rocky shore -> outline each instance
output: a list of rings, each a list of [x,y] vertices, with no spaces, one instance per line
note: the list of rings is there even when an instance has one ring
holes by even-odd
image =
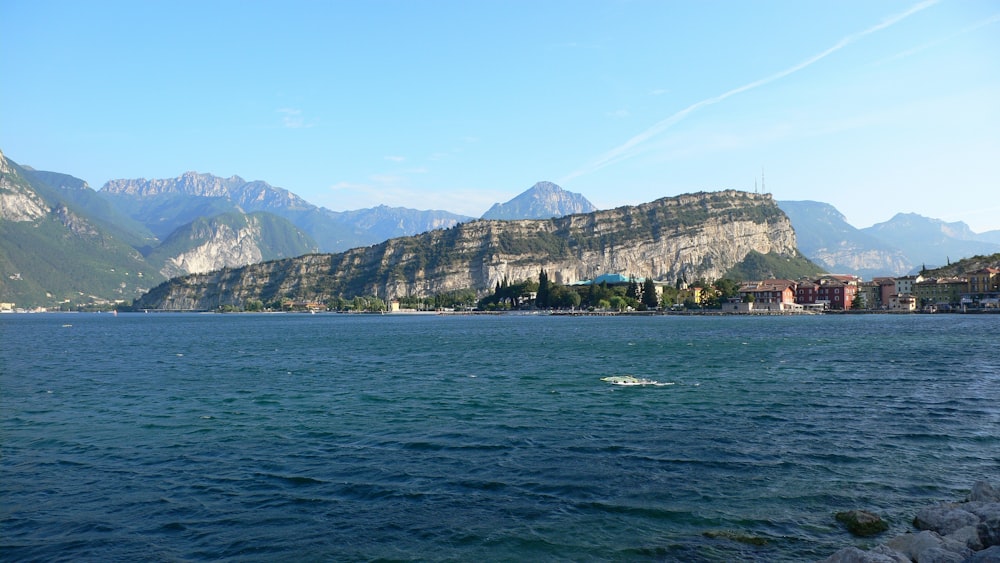
[[[899,535],[868,551],[853,547],[843,548],[820,563],[1000,563],[1000,491],[984,480],[975,484],[965,502],[943,503],[920,510],[914,518],[913,525],[919,531]],[[847,521],[858,519],[869,525],[876,516],[859,511],[837,515],[856,535],[871,535],[860,530],[871,528],[853,528]]]

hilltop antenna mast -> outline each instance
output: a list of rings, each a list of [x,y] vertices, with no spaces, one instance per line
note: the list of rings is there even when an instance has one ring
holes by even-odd
[[[764,169],[762,166],[761,183],[761,193],[765,194],[767,193],[766,188],[764,177]]]

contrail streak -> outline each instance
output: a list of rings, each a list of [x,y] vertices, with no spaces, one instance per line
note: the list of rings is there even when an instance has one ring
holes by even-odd
[[[638,147],[651,138],[658,135],[692,113],[704,107],[716,104],[728,98],[773,82],[806,68],[866,36],[889,27],[918,12],[937,4],[941,0],[925,0],[904,11],[889,17],[878,24],[859,32],[846,36],[827,49],[793,66],[766,77],[733,89],[719,95],[699,101],[658,122],[619,146],[605,153],[586,166],[573,172],[561,179],[560,184],[583,175],[591,173],[634,156]]]

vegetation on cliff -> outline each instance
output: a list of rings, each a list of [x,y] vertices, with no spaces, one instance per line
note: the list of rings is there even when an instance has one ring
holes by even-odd
[[[796,279],[804,277],[812,277],[825,272],[825,270],[802,255],[782,256],[774,253],[764,254],[752,250],[741,262],[726,272],[725,277],[738,281],[773,279]]]
[[[979,255],[962,259],[953,263],[949,262],[946,266],[930,269],[922,268],[920,273],[926,278],[960,277],[967,273],[989,267],[1000,268],[1000,253],[996,253],[989,255]]]

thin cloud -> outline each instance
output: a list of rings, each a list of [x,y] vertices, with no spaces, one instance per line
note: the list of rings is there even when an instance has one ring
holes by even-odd
[[[988,18],[966,27],[946,36],[924,44],[899,53],[873,63],[873,66],[878,66],[910,56],[949,41],[954,38],[976,30],[986,26],[1000,21],[1000,12]]]
[[[832,54],[869,35],[887,28],[912,15],[937,4],[940,0],[925,0],[902,12],[891,16],[879,23],[862,31],[846,36],[827,49],[797,64],[766,77],[733,89],[719,95],[699,101],[662,120],[620,145],[602,155],[588,165],[571,173],[559,181],[563,183],[633,157],[645,142],[663,132],[699,109],[716,104],[729,98],[781,79],[806,68],[816,63]]]
[[[609,117],[616,118],[620,119],[629,117],[632,114],[626,109],[620,109],[615,111],[610,112],[607,114]]]
[[[384,159],[385,160],[398,163],[404,162],[407,158],[402,156],[388,155],[390,156],[385,156]]]
[[[308,128],[314,125],[311,123],[307,123],[302,115],[301,110],[292,108],[281,108],[275,111],[281,115],[282,125],[285,128],[291,129]]]

